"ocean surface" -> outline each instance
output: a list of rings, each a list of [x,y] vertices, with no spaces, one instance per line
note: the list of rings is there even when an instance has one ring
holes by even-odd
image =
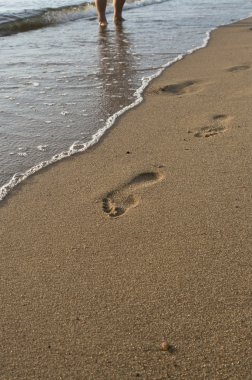
[[[121,27],[116,27],[113,23],[113,11],[112,4],[108,3],[107,11],[108,27],[102,30],[98,25],[94,3],[82,2],[75,0],[0,0],[0,200],[4,198],[12,188],[29,176],[43,167],[78,152],[84,151],[90,146],[96,143],[119,115],[141,102],[143,91],[151,79],[160,74],[163,69],[189,52],[206,44],[209,37],[209,32],[220,25],[227,24],[249,16],[252,12],[252,2],[243,0],[131,0],[126,2],[124,10],[125,21]]]

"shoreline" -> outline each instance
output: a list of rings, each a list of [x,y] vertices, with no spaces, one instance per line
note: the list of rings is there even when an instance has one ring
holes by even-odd
[[[222,25],[206,31],[205,36],[201,45],[197,47],[190,49],[184,54],[180,54],[165,64],[155,73],[149,77],[144,77],[142,80],[142,85],[135,91],[136,95],[135,101],[121,109],[120,109],[106,120],[105,126],[101,128],[91,137],[93,138],[85,143],[80,143],[79,141],[75,141],[70,145],[68,150],[56,154],[49,159],[50,160],[40,162],[24,171],[15,173],[13,177],[11,177],[9,181],[3,184],[0,188],[0,207],[2,202],[6,197],[10,196],[13,189],[20,185],[30,177],[52,165],[75,155],[83,153],[97,144],[101,143],[102,139],[105,138],[110,129],[114,127],[114,125],[120,117],[128,111],[140,105],[144,100],[144,94],[149,85],[167,69],[177,62],[184,59],[188,55],[192,54],[198,50],[206,47],[211,37],[211,33],[215,30],[223,26],[232,25],[234,23]],[[82,149],[77,147],[83,145]],[[235,22],[242,21],[240,20]]]
[[[214,30],[206,47],[187,55],[151,82],[144,94],[144,102],[119,118],[101,142],[80,155],[73,156],[29,178],[1,203],[0,244],[2,276],[1,295],[3,310],[1,314],[2,337],[0,378],[23,379],[120,379],[142,378],[147,379],[249,379],[251,371],[250,333],[251,329],[249,228],[251,175],[251,128],[252,112],[249,106],[249,98],[252,93],[251,56],[252,17]],[[171,350],[163,353],[160,348],[163,336],[167,337]]]
[[[206,47],[212,31],[219,27],[213,29],[206,32],[206,36],[203,40],[203,44],[201,46],[188,50],[188,52],[184,54],[180,54],[176,57],[162,66],[157,72],[149,77],[144,77],[142,81],[142,85],[135,90],[136,96],[135,101],[121,109],[120,109],[107,119],[105,125],[96,132],[92,137],[93,138],[85,143],[80,143],[79,141],[75,141],[72,143],[67,151],[63,151],[52,156],[49,160],[40,162],[37,164],[20,173],[18,172],[13,175],[8,182],[4,183],[0,188],[0,207],[2,202],[6,197],[10,196],[13,189],[20,185],[30,177],[59,162],[75,155],[83,153],[90,149],[97,144],[101,143],[102,139],[105,138],[110,129],[113,128],[118,118],[128,111],[136,107],[142,103],[144,99],[144,94],[146,89],[150,84],[154,80],[162,74],[164,70],[165,70],[180,60],[184,59],[189,54],[191,54],[199,49]],[[82,149],[77,147],[83,145]]]

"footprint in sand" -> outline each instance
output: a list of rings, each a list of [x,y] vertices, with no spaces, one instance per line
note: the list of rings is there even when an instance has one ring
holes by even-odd
[[[163,179],[164,177],[161,173],[155,172],[145,172],[136,176],[127,183],[116,189],[110,192],[104,197],[102,201],[102,205],[103,211],[111,217],[118,217],[122,215],[132,208],[137,206],[140,200],[140,196],[136,192],[144,188],[155,184]]]
[[[207,137],[205,138],[211,137],[225,131],[225,128],[221,126],[205,126],[207,127],[202,127],[198,132],[193,135],[196,137]]]
[[[170,94],[175,95],[182,95],[186,94],[200,91],[200,87],[197,85],[201,82],[197,80],[187,80],[189,81],[180,82],[182,83],[172,84],[168,85],[161,88],[160,89],[161,92]]]
[[[237,72],[247,70],[250,68],[250,65],[244,64],[245,65],[240,65],[231,67],[226,70],[229,72]]]
[[[210,125],[201,127],[194,135],[196,137],[205,137],[207,138],[212,137],[221,133],[225,132],[227,129],[228,124],[232,117],[222,114],[216,114],[218,115],[214,115],[211,119],[211,123]]]

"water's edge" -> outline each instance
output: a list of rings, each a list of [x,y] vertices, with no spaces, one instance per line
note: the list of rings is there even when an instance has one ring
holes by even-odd
[[[17,173],[5,184],[0,189],[0,202],[18,185],[32,175],[54,163],[61,161],[63,159],[85,151],[89,148],[98,143],[108,129],[109,129],[113,126],[118,117],[125,113],[127,111],[139,105],[143,100],[143,93],[152,80],[158,77],[170,66],[186,57],[188,55],[207,46],[213,31],[225,25],[231,25],[242,20],[246,20],[249,16],[244,19],[243,18],[229,24],[221,25],[213,28],[206,32],[202,45],[192,49],[188,50],[185,54],[181,54],[165,64],[154,74],[148,77],[142,77],[142,85],[135,91],[134,95],[136,98],[134,102],[126,106],[115,113],[106,120],[105,125],[96,132],[89,141],[80,146],[79,141],[75,141],[69,148],[68,150],[55,155],[49,160],[41,162],[22,173]]]

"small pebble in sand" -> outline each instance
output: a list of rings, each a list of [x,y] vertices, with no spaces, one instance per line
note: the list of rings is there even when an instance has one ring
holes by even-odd
[[[166,337],[163,337],[163,340],[161,344],[161,350],[164,351],[168,351],[170,346],[168,342]]]

